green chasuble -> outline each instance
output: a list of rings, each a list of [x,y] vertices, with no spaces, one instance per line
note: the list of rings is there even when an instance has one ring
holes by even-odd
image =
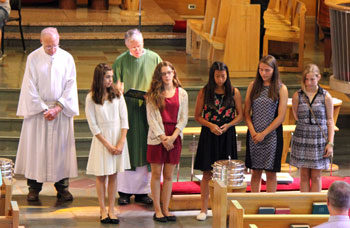
[[[124,83],[124,92],[126,92],[132,88],[137,90],[148,91],[151,82],[155,67],[162,61],[159,55],[152,51],[144,49],[144,53],[140,58],[136,58],[131,55],[129,51],[127,51],[120,55],[115,61],[112,67],[114,72],[114,82],[119,80]],[[147,164],[146,158],[147,154],[147,140],[148,126],[147,122],[145,101],[127,97],[125,97],[128,113],[129,129],[127,135],[127,139],[130,158],[131,167],[133,170],[137,167],[143,166]]]

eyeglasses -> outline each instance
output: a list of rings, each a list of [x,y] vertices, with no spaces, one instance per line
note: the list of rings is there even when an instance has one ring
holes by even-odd
[[[51,46],[52,45],[48,46],[44,46],[45,49],[50,50],[56,49],[60,46],[59,45],[55,45]]]
[[[162,77],[163,76],[170,75],[175,71],[171,70],[173,71],[161,72]]]

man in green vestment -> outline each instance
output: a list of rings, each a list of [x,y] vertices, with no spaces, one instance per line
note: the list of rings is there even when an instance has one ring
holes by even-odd
[[[150,173],[148,172],[146,156],[147,154],[147,138],[148,126],[147,122],[145,101],[129,97],[125,97],[128,111],[129,129],[127,136],[127,140],[132,170],[118,173],[117,182],[117,189],[119,194],[118,205],[124,205],[129,204],[131,195],[135,195],[135,201],[147,204],[153,204],[152,199],[147,195],[150,191]],[[125,44],[129,50],[118,56],[113,65],[114,77],[114,81],[123,92],[127,92],[130,88],[143,91],[147,91],[150,85],[155,67],[162,61],[159,55],[152,51],[143,48],[144,44],[142,34],[138,29],[133,29],[126,32],[125,37]]]

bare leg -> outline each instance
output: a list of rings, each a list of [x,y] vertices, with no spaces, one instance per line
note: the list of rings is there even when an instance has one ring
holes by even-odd
[[[311,174],[310,169],[306,168],[300,168],[300,191],[303,192],[310,192],[310,176]]]
[[[263,170],[256,170],[252,169],[251,186],[251,192],[260,192],[261,186],[261,177]]]
[[[203,171],[203,176],[200,187],[201,191],[201,212],[205,213],[206,215],[208,208],[209,190],[209,182],[211,178],[211,171]]]
[[[276,192],[277,185],[277,181],[276,172],[274,172],[266,171],[267,183],[266,193],[267,192]]]
[[[117,219],[117,217],[115,214],[114,209],[115,205],[116,191],[116,181],[117,173],[108,176],[108,200],[109,204],[108,213],[111,219]]]
[[[160,179],[162,168],[162,164],[152,163],[151,164],[151,170],[152,174],[151,179],[151,191],[153,200],[153,204],[156,216],[158,218],[164,217],[160,205]]]
[[[106,193],[105,184],[106,176],[96,176],[96,188],[99,202],[100,210],[100,215],[102,219],[106,218],[107,217],[107,213],[105,205],[105,191]]]
[[[164,163],[163,176],[163,180],[162,197],[161,196],[162,202],[162,211],[164,216],[171,216],[171,214],[169,212],[169,204],[171,196],[172,190],[172,183],[173,173],[176,165],[167,163],[165,165]]]
[[[311,192],[320,192],[322,189],[322,183],[321,174],[322,170],[318,169],[311,169]]]

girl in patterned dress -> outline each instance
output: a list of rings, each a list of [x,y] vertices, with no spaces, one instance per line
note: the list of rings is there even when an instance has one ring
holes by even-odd
[[[175,166],[179,163],[182,146],[181,138],[183,137],[182,132],[186,125],[188,120],[188,96],[186,91],[182,88],[174,67],[170,62],[165,61],[158,64],[155,68],[151,83],[150,88],[147,94],[147,101],[146,105],[147,111],[147,119],[149,126],[147,145],[147,160],[151,165],[151,170],[152,174],[151,181],[151,189],[155,213],[153,219],[159,222],[172,222],[176,221],[176,217],[169,212],[169,205],[172,189],[172,179]],[[160,184],[161,174],[163,174],[163,185],[161,190]]]
[[[196,220],[205,221],[208,207],[209,187],[208,182],[211,178],[212,164],[216,161],[224,159],[228,159],[229,155],[233,159],[237,159],[237,149],[235,125],[242,121],[243,115],[241,96],[239,90],[232,87],[229,77],[229,72],[227,66],[221,62],[214,62],[210,69],[209,76],[209,80],[206,86],[200,90],[197,98],[195,112],[195,120],[202,125],[195,162],[194,168],[203,171],[203,177],[201,183],[201,211]]]
[[[276,172],[279,172],[281,167],[281,158],[283,147],[283,136],[282,123],[284,120],[287,107],[288,94],[287,87],[280,81],[278,68],[276,60],[273,56],[268,55],[263,57],[259,62],[257,74],[255,80],[249,84],[246,95],[244,109],[245,120],[248,127],[246,151],[246,167],[252,169],[251,188],[251,192],[260,192],[261,184],[261,176],[264,169],[267,177],[267,192],[275,192],[277,185]]]
[[[300,192],[320,192],[322,187],[321,178],[321,173],[322,169],[327,169],[329,165],[329,158],[333,153],[334,132],[333,111],[333,104],[331,95],[325,90],[318,85],[318,83],[321,78],[319,68],[314,64],[308,64],[303,72],[302,83],[302,89],[294,93],[292,100],[292,106],[293,114],[297,122],[295,131],[293,137],[290,164],[300,168]],[[315,118],[310,110],[310,105],[315,116]],[[323,131],[323,134],[320,128],[321,127]]]

